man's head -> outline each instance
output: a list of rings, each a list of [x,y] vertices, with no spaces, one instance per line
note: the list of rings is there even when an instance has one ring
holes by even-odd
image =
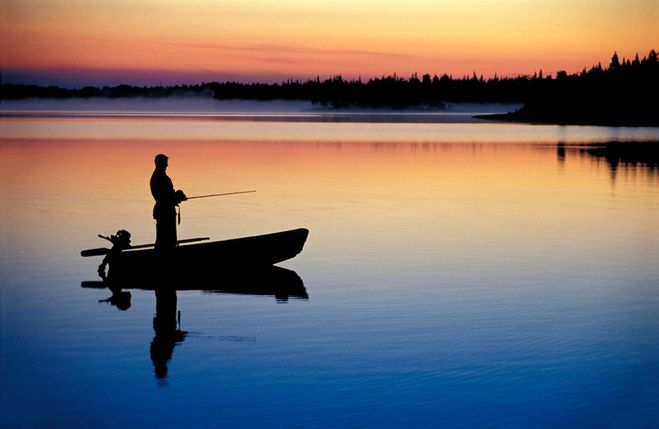
[[[162,154],[157,154],[154,160],[156,167],[157,168],[162,169],[166,169],[168,165],[168,158],[166,155]]]

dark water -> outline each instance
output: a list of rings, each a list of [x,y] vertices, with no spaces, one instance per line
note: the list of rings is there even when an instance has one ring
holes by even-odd
[[[0,120],[1,258],[0,427],[392,427],[547,427],[659,427],[659,174],[655,145],[630,142],[657,139],[657,129],[563,127],[481,124],[339,123],[161,118],[5,118]],[[153,349],[162,344],[153,327],[157,299],[153,290],[132,290],[131,307],[124,311],[102,300],[111,296],[107,290],[81,288],[81,282],[94,279],[98,258],[80,258],[80,250],[104,245],[96,236],[128,228],[135,243],[152,242],[154,233],[148,184],[154,154],[162,151],[170,156],[170,177],[190,195],[257,188],[257,194],[184,202],[179,236],[220,239],[301,227],[311,230],[304,252],[281,266],[297,273],[309,298],[179,290],[175,309],[181,312],[181,335],[154,358]]]

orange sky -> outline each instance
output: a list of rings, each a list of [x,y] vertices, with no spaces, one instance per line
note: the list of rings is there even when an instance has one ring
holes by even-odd
[[[414,72],[460,76],[476,71],[487,76],[531,73],[539,69],[550,73],[561,69],[576,71],[599,62],[607,63],[613,51],[631,58],[637,51],[641,56],[659,45],[659,3],[655,0],[407,0],[345,0],[320,2],[303,0],[257,1],[185,0],[1,0],[2,34],[0,44],[4,81],[22,73],[45,78],[51,73],[81,79],[91,76],[129,80],[138,76],[155,81],[188,81],[236,79],[247,80],[278,80],[288,77],[324,77],[339,73],[349,77],[366,77],[395,73],[406,76]]]

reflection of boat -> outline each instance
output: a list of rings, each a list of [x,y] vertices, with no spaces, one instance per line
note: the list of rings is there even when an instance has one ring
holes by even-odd
[[[106,281],[82,281],[81,288],[103,288],[110,287],[114,290],[132,289],[151,290],[158,290],[165,286],[170,286],[175,290],[198,290],[213,293],[256,295],[273,295],[277,300],[284,301],[290,298],[308,299],[308,295],[301,278],[293,271],[275,266],[259,269],[224,271],[188,271],[185,275],[181,274],[173,278],[167,277],[166,281],[160,276],[149,278],[142,275],[132,276],[125,276],[119,281],[113,281],[111,285]]]
[[[156,377],[160,383],[165,383],[169,370],[168,366],[176,346],[184,341],[188,333],[181,329],[181,312],[177,310],[177,290],[199,290],[212,293],[274,296],[278,302],[285,302],[290,298],[309,299],[301,278],[293,271],[275,266],[269,266],[264,268],[220,271],[203,270],[193,271],[184,276],[184,271],[176,270],[174,277],[170,277],[171,270],[161,270],[149,279],[142,271],[133,277],[127,275],[119,282],[109,280],[99,281],[83,281],[80,287],[101,289],[110,288],[113,292],[113,296],[105,300],[123,310],[130,308],[131,293],[121,289],[138,289],[155,291],[156,303],[156,313],[153,320],[154,336],[150,346],[150,355]]]
[[[309,231],[306,229],[298,229],[262,235],[220,241],[181,245],[169,250],[159,252],[153,248],[142,249],[107,250],[109,266],[108,278],[114,283],[120,283],[145,275],[149,277],[166,273],[168,279],[173,275],[187,279],[197,273],[220,273],[266,267],[294,257],[303,250]],[[83,256],[87,256],[89,251],[83,251]]]

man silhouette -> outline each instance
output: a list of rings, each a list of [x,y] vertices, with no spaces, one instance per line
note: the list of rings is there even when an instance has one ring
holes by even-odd
[[[156,236],[155,249],[160,250],[174,248],[177,244],[176,219],[176,206],[187,198],[181,190],[175,192],[171,179],[167,176],[166,171],[168,164],[168,157],[162,153],[155,156],[155,169],[150,180],[150,186],[151,192],[155,200],[155,204],[153,210],[153,216],[156,221]]]

